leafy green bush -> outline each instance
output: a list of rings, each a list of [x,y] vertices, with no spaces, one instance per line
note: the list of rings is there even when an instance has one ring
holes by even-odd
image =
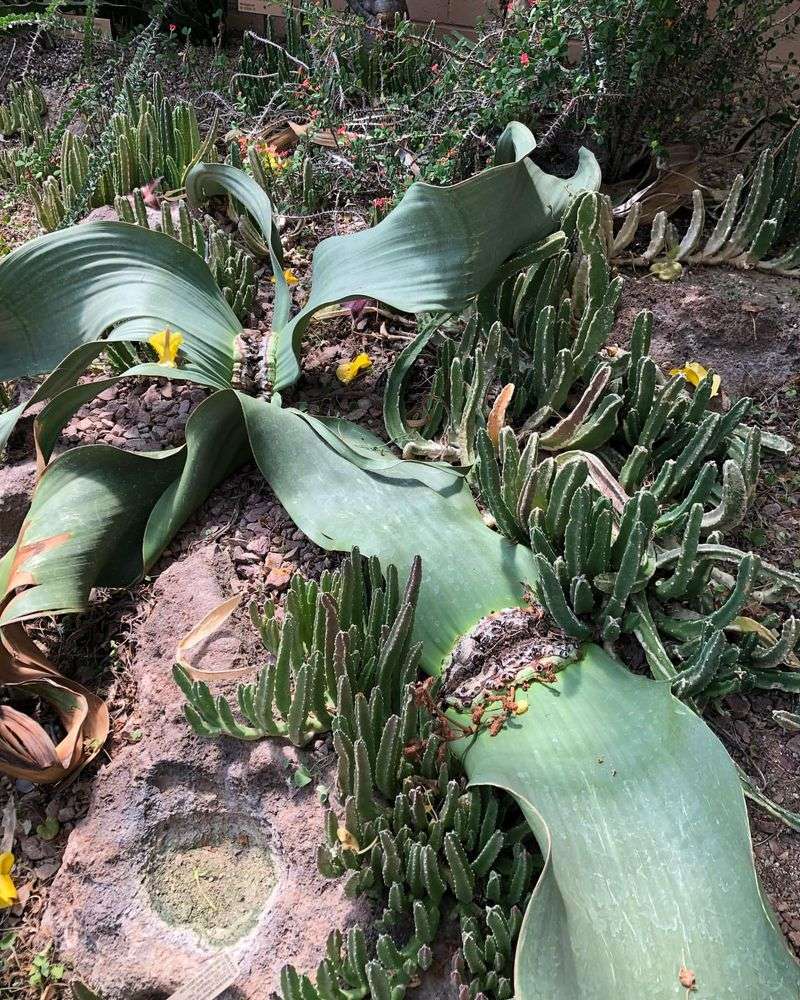
[[[511,14],[514,30],[536,42],[530,48],[537,53],[536,74],[545,83],[552,82],[555,67],[565,73],[564,86],[582,112],[579,120],[599,136],[605,155],[605,174],[610,180],[620,175],[643,140],[656,147],[669,141],[706,140],[762,114],[772,98],[796,92],[796,82],[781,67],[770,67],[767,58],[777,42],[793,35],[800,23],[797,10],[786,16],[782,0],[721,0],[715,13],[709,16],[706,3],[686,3],[679,0],[543,0]]]

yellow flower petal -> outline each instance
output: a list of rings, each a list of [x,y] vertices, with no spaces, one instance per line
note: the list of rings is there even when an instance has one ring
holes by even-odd
[[[340,364],[336,370],[336,376],[341,383],[345,384],[349,384],[363,371],[372,367],[372,359],[365,353],[361,353],[351,361]]]
[[[360,847],[359,842],[353,834],[343,826],[337,827],[337,838],[342,846],[342,850],[351,851],[355,853],[359,853]]]
[[[283,273],[284,279],[290,287],[299,283],[299,279],[291,268],[286,268]],[[273,284],[277,283],[274,275],[270,279]]]
[[[18,898],[16,886],[10,876],[14,863],[14,856],[9,852],[4,852],[0,854],[0,909],[12,907]]]
[[[148,343],[155,351],[158,357],[158,362],[166,367],[176,367],[177,354],[183,341],[182,335],[167,328],[157,332],[149,338]]]
[[[285,158],[283,158],[271,150],[267,149],[262,152],[262,160],[268,168],[274,171],[279,171],[285,168],[287,164]]]
[[[708,370],[698,362],[688,362],[681,368],[674,368],[669,371],[670,376],[681,375],[696,388],[709,374]],[[712,384],[711,397],[718,395],[721,384],[721,380],[719,376],[715,374],[712,377]]]

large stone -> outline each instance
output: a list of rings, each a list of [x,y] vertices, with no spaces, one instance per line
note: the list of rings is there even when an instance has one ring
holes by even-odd
[[[168,996],[198,970],[198,966],[224,948],[241,970],[235,986],[224,995],[231,1000],[264,1000],[277,985],[280,968],[289,961],[307,970],[317,967],[329,930],[369,915],[363,906],[346,901],[340,884],[326,881],[317,873],[315,855],[322,831],[323,810],[313,785],[333,782],[322,753],[301,753],[271,741],[244,743],[229,739],[204,740],[191,733],[182,716],[183,697],[170,676],[176,642],[226,595],[233,566],[214,546],[208,546],[167,567],[155,584],[151,611],[138,627],[132,672],[137,691],[135,712],[125,728],[135,740],[113,748],[111,762],[96,775],[89,812],[70,835],[62,867],[52,887],[43,929],[55,938],[55,952],[109,1000],[154,1000]],[[243,640],[252,630],[231,623],[192,657],[195,665],[217,670],[247,664]],[[291,785],[291,774],[302,759],[312,771],[315,782],[301,790]]]
[[[32,460],[19,463],[4,465],[0,464],[0,555],[4,554],[15,542],[29,505],[35,482],[35,464]]]

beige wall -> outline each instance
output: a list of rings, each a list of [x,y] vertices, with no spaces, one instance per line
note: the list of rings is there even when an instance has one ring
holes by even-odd
[[[471,28],[479,17],[485,13],[488,7],[487,0],[407,0],[410,15],[413,20],[426,24],[433,20],[443,27]],[[242,30],[246,29],[262,31],[264,27],[264,14],[281,14],[281,5],[267,0],[228,0],[227,26],[233,30]],[[334,0],[334,6],[342,10],[346,5],[344,0]]]
[[[493,5],[497,6],[505,0],[406,0],[411,19],[426,24],[434,20],[443,29],[450,27],[463,30],[472,28],[477,20]],[[250,29],[260,31],[264,29],[264,15],[268,13],[279,15],[281,11],[281,4],[265,0],[228,0],[228,26],[234,30]],[[790,52],[800,53],[800,38],[796,43],[792,40],[782,40],[775,48],[775,62],[786,62]],[[784,13],[800,12],[800,0],[785,5]],[[708,0],[709,12],[713,13],[718,6],[719,0]],[[346,8],[345,0],[333,0],[334,6],[340,9]]]

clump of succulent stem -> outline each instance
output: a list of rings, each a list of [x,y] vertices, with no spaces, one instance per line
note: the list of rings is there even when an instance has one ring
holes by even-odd
[[[215,122],[205,137],[201,136],[195,112],[191,106],[183,102],[174,103],[165,96],[162,81],[156,73],[150,98],[142,94],[138,99],[128,82],[123,89],[119,107],[111,117],[103,136],[100,150],[92,150],[86,140],[68,130],[63,134],[60,156],[60,175],[48,177],[41,186],[31,184],[30,192],[39,221],[45,230],[51,231],[71,222],[83,210],[113,203],[116,196],[129,194],[135,189],[161,178],[166,191],[180,189],[187,171],[195,162],[214,159]]]
[[[624,253],[633,241],[639,225],[640,205],[636,204],[618,232],[614,236],[610,200],[603,198],[604,230],[608,257],[626,262],[651,265],[662,256],[678,264],[701,265],[726,265],[744,269],[754,269],[789,277],[800,277],[800,246],[788,231],[789,214],[796,210],[800,191],[797,173],[797,160],[800,149],[800,130],[793,128],[782,152],[776,157],[771,149],[765,149],[757,159],[752,177],[747,184],[743,173],[736,176],[722,205],[717,222],[710,236],[705,236],[706,211],[703,192],[697,187],[693,192],[692,216],[684,235],[680,236],[665,211],[658,212],[652,222],[648,246],[641,255],[626,257]]]

